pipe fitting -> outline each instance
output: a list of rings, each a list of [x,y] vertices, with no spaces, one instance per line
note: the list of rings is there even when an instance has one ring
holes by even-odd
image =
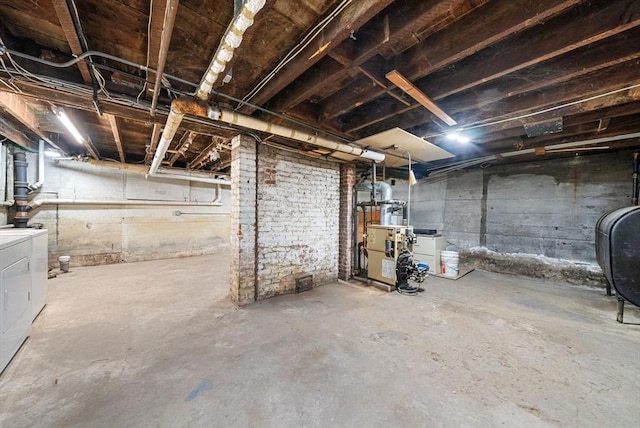
[[[172,101],[171,106],[171,112],[179,115],[183,116],[187,114],[200,117],[208,117],[209,109],[209,105],[205,102],[194,99],[184,98],[179,98]]]

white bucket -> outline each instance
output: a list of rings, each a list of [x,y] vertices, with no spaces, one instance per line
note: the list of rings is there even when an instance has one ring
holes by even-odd
[[[59,258],[60,270],[65,273],[68,272],[69,272],[70,256],[60,256]]]
[[[441,271],[442,275],[449,277],[457,277],[459,272],[459,253],[454,251],[441,251],[440,255],[441,261]]]

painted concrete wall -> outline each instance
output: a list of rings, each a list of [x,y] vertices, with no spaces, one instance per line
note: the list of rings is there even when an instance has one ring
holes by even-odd
[[[631,198],[631,152],[621,152],[492,167],[485,169],[451,173],[447,177],[421,180],[412,190],[413,207],[412,222],[415,227],[439,229],[450,243],[461,249],[483,246],[492,251],[503,253],[525,253],[555,258],[595,262],[594,233],[595,223],[601,215],[610,210],[629,205]]]
[[[63,254],[72,256],[72,265],[86,265],[125,262],[194,255],[210,253],[229,244],[230,187],[221,186],[222,206],[181,206],[175,205],[153,206],[85,205],[44,205],[31,213],[30,225],[41,223],[49,232],[50,264],[55,262],[58,256]],[[176,180],[145,179],[144,175],[117,169],[100,167],[81,162],[63,161],[57,164],[47,159],[45,184],[32,198],[135,200],[212,202],[216,197],[216,185]],[[30,182],[36,181],[37,157],[31,153],[28,157]]]

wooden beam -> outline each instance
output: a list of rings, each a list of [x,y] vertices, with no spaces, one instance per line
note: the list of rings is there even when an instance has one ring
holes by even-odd
[[[186,149],[191,145],[196,134],[189,131],[184,133],[176,147],[175,151],[169,160],[168,164],[171,168],[177,160],[182,156],[181,150],[184,148]],[[186,155],[185,158],[186,160]]]
[[[69,9],[66,0],[52,0],[57,16],[62,28],[72,53],[77,56],[82,54],[84,52],[82,47]],[[91,73],[85,61],[79,61],[77,64],[83,79],[85,83],[92,83]]]
[[[179,0],[167,0],[165,6],[166,10],[164,16],[160,38],[161,42],[158,52],[158,58],[156,64],[156,69],[155,82],[153,86],[152,104],[151,105],[150,115],[154,117],[161,88],[161,82],[165,67],[167,57],[179,4]]]
[[[188,169],[193,169],[198,168],[200,163],[204,161],[211,151],[216,148],[218,144],[224,143],[228,142],[223,139],[214,138],[212,142],[195,157],[188,165]]]
[[[114,141],[116,145],[120,159],[121,163],[126,163],[125,157],[123,149],[119,130],[116,117],[111,114],[105,114],[106,117],[110,125],[112,133],[113,133]]]
[[[23,97],[17,94],[9,92],[0,92],[0,104],[5,110],[8,113],[40,138],[59,151],[64,154],[67,153],[49,139],[45,134],[41,127],[38,119],[32,110],[25,101]]]
[[[446,99],[449,113],[454,114],[473,106],[477,108],[489,105],[501,99],[540,90],[563,82],[567,82],[590,73],[640,58],[640,52],[635,47],[640,41],[640,26],[613,37],[604,40],[588,48],[582,48],[570,55],[565,55],[552,60],[523,69],[508,75],[504,82],[491,82],[483,83],[483,78],[478,78],[478,74],[470,73],[467,68],[462,68],[458,71],[439,72],[421,80],[416,85],[419,89],[431,94],[435,101]],[[409,109],[400,104],[391,102],[385,104],[382,109],[374,103],[361,108],[344,118],[346,132],[357,131],[407,112],[419,106],[416,102]],[[416,114],[416,120],[422,121],[411,124],[403,121],[403,126],[416,126],[430,119]],[[450,86],[451,82],[459,82],[461,88]],[[394,127],[393,119],[384,126]],[[475,82],[473,89],[462,90],[470,86]]]
[[[544,22],[581,2],[580,0],[546,0],[534,2],[527,0],[496,0],[472,11],[464,17],[399,55],[394,60],[397,69],[412,81],[459,61],[517,33]],[[383,94],[379,88],[372,88],[364,79],[358,81],[326,100],[321,107],[321,118],[326,119],[336,117],[349,111],[357,105],[361,105]],[[566,39],[562,35],[561,40]]]
[[[392,0],[360,0],[351,3],[334,19],[309,44],[254,97],[250,101],[254,104],[262,105],[278,93],[326,55],[330,51],[349,36],[351,32],[357,29],[394,1]],[[253,111],[245,106],[244,111]]]
[[[522,126],[529,123],[553,119],[561,116],[565,118],[565,122],[571,121],[571,116],[591,112],[595,117],[599,114],[593,110],[597,110],[640,101],[640,87],[636,87],[580,103],[565,106],[553,111],[542,113],[534,116],[518,118],[516,112],[501,117],[506,120],[510,116],[516,116],[516,117],[500,123],[490,124],[477,129],[477,133],[481,134],[501,131]],[[408,131],[417,135],[427,138],[431,138],[434,134],[432,129],[425,128],[424,125],[408,129]],[[535,100],[529,99],[529,102],[534,102],[535,104],[529,106],[529,110],[545,107],[539,104],[540,100]],[[559,103],[560,99],[550,99],[548,102],[552,104]],[[604,87],[600,87],[604,93],[608,88]],[[479,119],[482,114],[478,114]]]
[[[36,148],[36,145],[26,137],[23,133],[18,130],[11,124],[7,122],[0,116],[0,134],[10,140],[14,143],[27,149],[32,150]]]
[[[435,103],[400,73],[396,69],[386,74],[387,80],[388,79],[436,116],[450,126],[454,126],[458,123],[447,114]]]
[[[145,160],[144,162],[146,166],[150,164],[154,154],[161,135],[162,127],[160,123],[154,123],[151,138],[148,149],[146,151]]]
[[[42,86],[35,82],[13,80],[12,82],[22,91],[21,96],[39,101],[45,100],[53,102],[59,105],[66,106],[81,110],[95,112],[91,93],[80,94],[67,92],[60,88],[54,89]],[[99,101],[104,113],[112,114],[120,118],[124,118],[140,122],[159,124],[161,130],[169,111],[168,105],[157,111],[156,117],[149,117],[149,110],[150,106],[148,102],[139,102],[140,106],[136,106],[134,100],[125,104],[111,100],[99,94]],[[218,135],[226,137],[236,136],[239,131],[228,130],[228,127],[219,127],[217,123],[209,120],[202,119],[187,115],[183,120],[183,127],[203,135]],[[0,83],[0,92],[8,92],[9,90],[6,85]],[[11,79],[0,75],[0,82],[8,83]]]
[[[161,38],[164,22],[167,0],[155,0],[151,2],[151,8],[149,16],[149,30],[147,35],[148,43],[147,62],[149,67],[155,70],[158,66],[158,60],[160,52],[161,42]],[[155,76],[156,76],[155,72],[146,71],[146,78],[147,83],[146,90],[146,95],[147,99],[153,98]]]
[[[335,47],[328,55],[344,67],[340,68],[334,61],[327,61],[326,57],[311,68],[304,75],[292,82],[283,93],[277,95],[271,103],[270,109],[280,112],[287,111],[310,97],[321,89],[340,81],[349,75],[353,70],[375,57],[386,46],[391,46],[403,39],[409,38],[417,31],[427,25],[433,33],[438,30],[448,22],[443,16],[450,16],[456,14],[464,14],[488,0],[479,0],[471,3],[466,0],[452,0],[445,4],[441,1],[430,0],[417,2],[395,2],[360,28],[355,40],[348,38]],[[388,70],[385,63],[384,71]],[[385,90],[387,85],[382,86]]]

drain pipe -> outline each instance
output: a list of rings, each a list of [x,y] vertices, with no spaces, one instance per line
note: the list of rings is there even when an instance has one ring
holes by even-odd
[[[633,155],[633,181],[632,204],[633,206],[637,206],[639,202],[638,200],[640,191],[639,187],[640,171],[640,152],[635,152]]]
[[[43,140],[39,140],[38,163],[38,181],[34,183],[29,185],[28,188],[30,193],[40,188],[44,184],[45,178],[45,158],[44,151],[45,151],[44,147],[45,141]]]
[[[16,213],[14,219],[15,228],[26,228],[28,221],[28,196],[29,188],[27,180],[27,170],[28,164],[26,161],[26,154],[22,152],[14,153],[14,171],[15,175],[14,188],[14,196],[16,207]]]
[[[241,44],[244,33],[253,23],[254,16],[264,7],[265,0],[245,0],[242,6],[227,29],[205,75],[196,92],[196,103],[207,100],[215,82],[233,56],[234,50]],[[181,109],[182,100],[174,107],[174,103],[179,100],[174,100],[161,137],[149,170],[149,175],[153,176],[157,171],[180,125],[185,114],[191,112]]]
[[[209,207],[222,205],[222,201],[217,199],[211,202],[172,201],[133,200],[115,200],[73,199],[66,199],[44,198],[43,199],[35,200],[26,205],[28,211],[38,208],[43,205],[104,205],[108,206],[112,205],[117,206],[200,206]]]

